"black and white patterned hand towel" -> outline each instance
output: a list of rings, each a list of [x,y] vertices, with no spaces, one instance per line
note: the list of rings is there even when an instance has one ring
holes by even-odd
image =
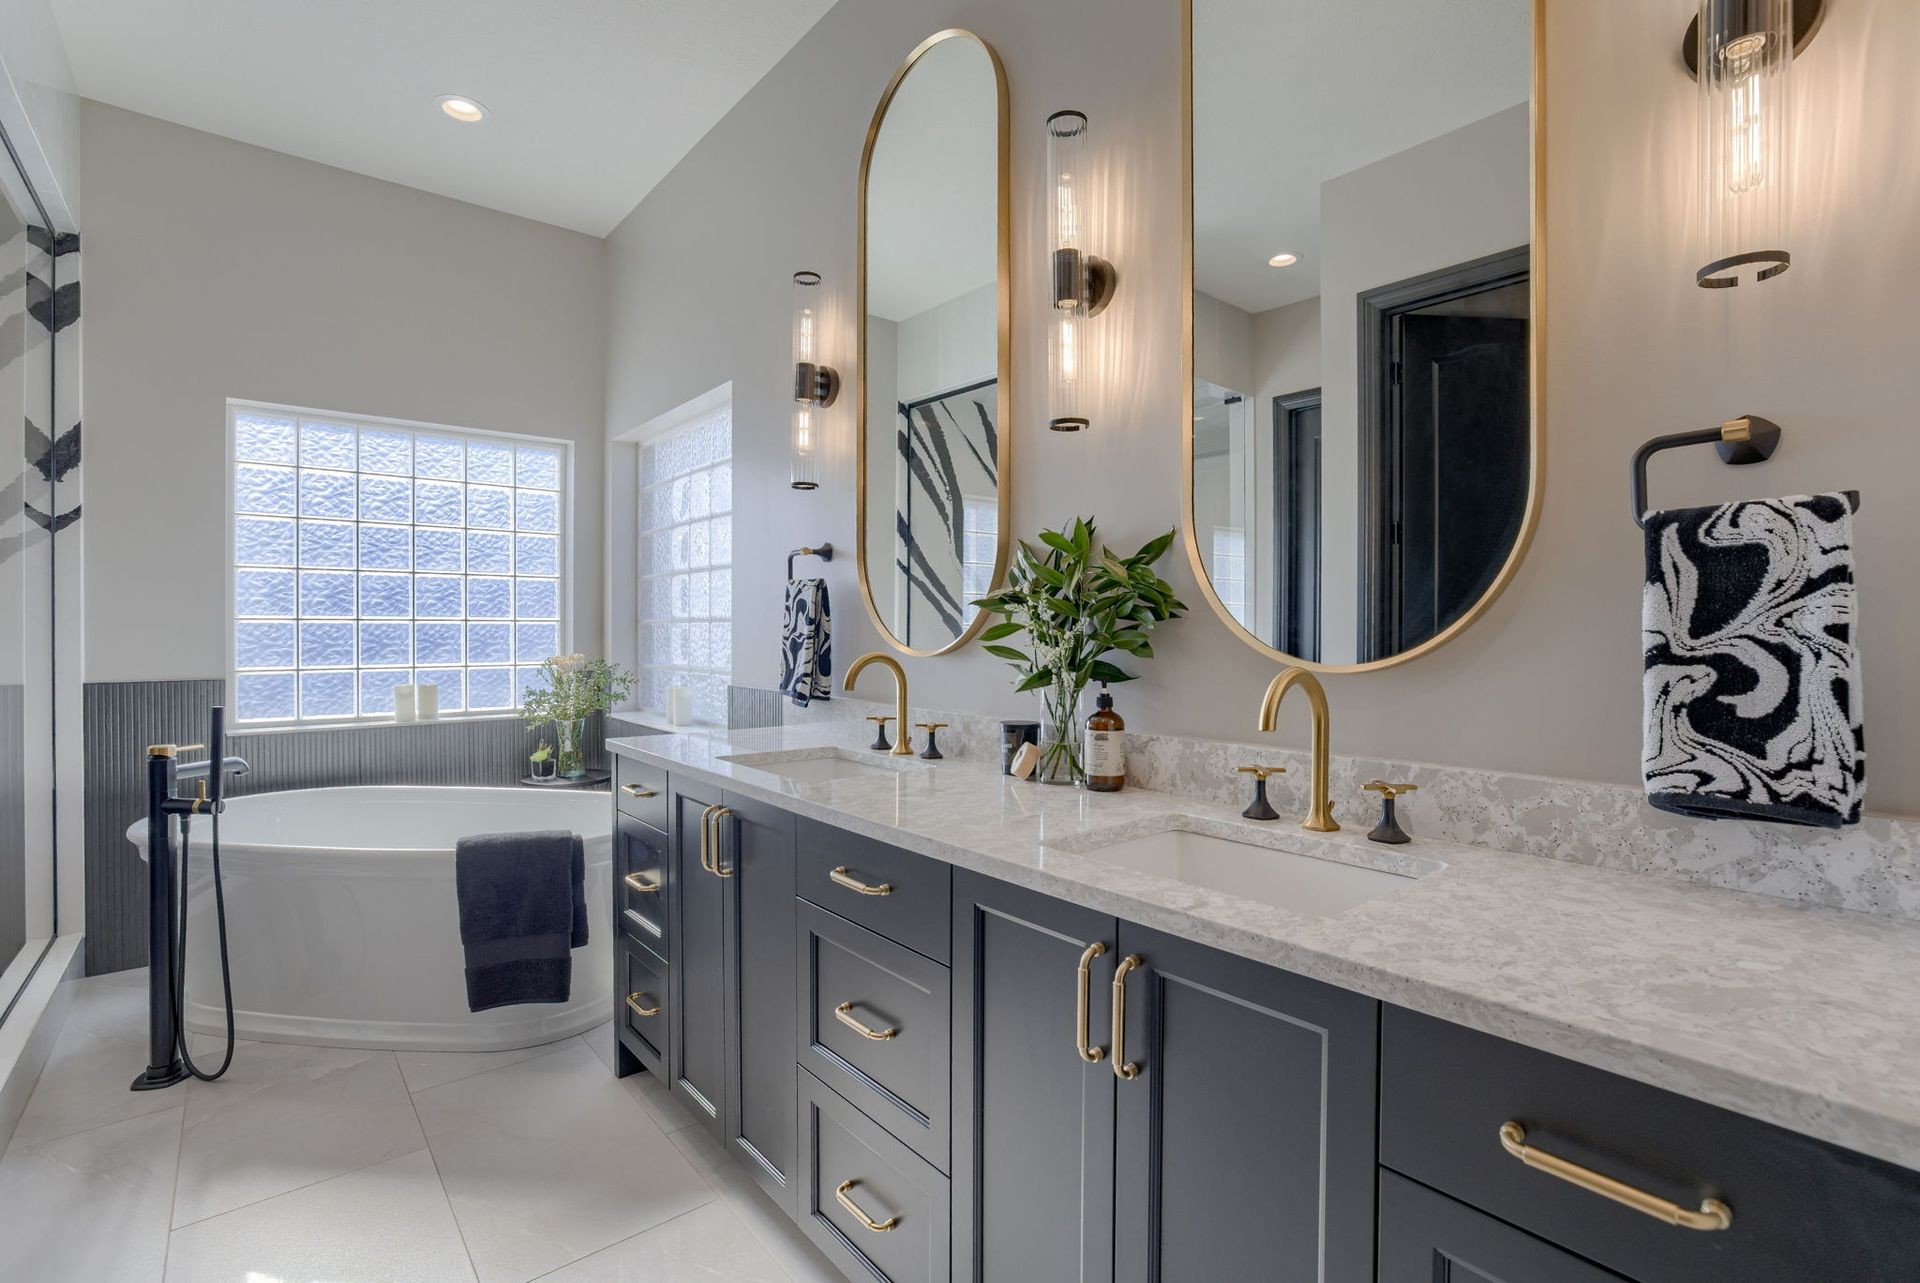
[[[814,700],[830,700],[831,694],[832,656],[832,627],[829,594],[825,580],[813,578],[789,581],[786,594],[783,627],[782,671],[780,689],[796,705],[804,707]]]
[[[1738,817],[1826,827],[1858,823],[1866,785],[1850,503],[1842,494],[1824,494],[1652,513],[1646,520],[1646,580],[1643,599],[1644,689],[1643,769],[1648,800],[1660,810],[1706,818]]]

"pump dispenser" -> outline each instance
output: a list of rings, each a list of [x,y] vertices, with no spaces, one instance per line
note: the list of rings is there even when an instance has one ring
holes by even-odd
[[[1104,681],[1096,702],[1096,710],[1086,721],[1084,763],[1087,790],[1100,792],[1117,792],[1124,788],[1126,780],[1126,750],[1125,721],[1114,710],[1114,701]]]

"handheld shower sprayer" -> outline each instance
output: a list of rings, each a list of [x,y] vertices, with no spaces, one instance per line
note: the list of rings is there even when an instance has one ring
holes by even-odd
[[[168,1087],[192,1076],[209,1082],[222,1076],[231,1064],[236,1041],[220,853],[220,816],[224,812],[226,777],[248,774],[250,766],[243,758],[227,755],[223,706],[211,708],[207,760],[181,764],[179,754],[203,747],[198,745],[155,744],[147,749],[149,893],[149,1066],[131,1085],[134,1091]],[[209,816],[211,865],[226,1023],[226,1050],[218,1069],[201,1071],[188,1051],[184,1018],[191,818],[203,814]],[[200,780],[193,797],[175,795],[182,780]],[[170,831],[177,816],[180,836],[177,874]]]

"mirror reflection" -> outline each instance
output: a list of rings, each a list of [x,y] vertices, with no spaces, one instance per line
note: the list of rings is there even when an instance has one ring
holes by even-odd
[[[977,614],[970,601],[989,592],[1002,561],[1005,476],[1003,337],[1001,299],[1002,130],[999,73],[990,51],[972,37],[954,36],[926,46],[910,61],[878,115],[863,176],[862,577],[875,621],[896,645],[921,654],[949,649],[969,635]]]
[[[1192,0],[1193,316],[1192,526],[1189,533],[1220,611],[1282,655],[1327,665],[1375,664],[1417,649],[1488,600],[1523,532],[1533,474],[1530,366],[1532,0],[1380,0],[1334,6],[1314,0]]]

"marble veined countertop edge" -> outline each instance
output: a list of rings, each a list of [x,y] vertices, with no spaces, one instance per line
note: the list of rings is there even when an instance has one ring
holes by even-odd
[[[742,754],[837,748],[865,756],[821,726],[609,739],[608,750],[674,771],[689,771],[815,820],[1236,954],[1541,1049],[1920,1171],[1920,956],[1920,924],[1795,904],[1753,894],[1432,840],[1384,849],[1354,829],[1327,836],[1305,833],[1288,817],[1265,825],[1243,820],[1232,807],[1137,789],[1103,795],[1009,780],[994,765],[958,759],[889,774],[806,785],[724,759]],[[1259,844],[1352,863],[1376,864],[1381,852],[1439,861],[1446,868],[1334,917],[1314,917],[1111,864],[1074,848],[1167,828],[1172,814]]]

